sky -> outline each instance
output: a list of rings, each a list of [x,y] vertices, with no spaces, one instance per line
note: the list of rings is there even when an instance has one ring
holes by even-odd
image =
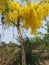
[[[0,25],[0,34],[1,34],[1,40],[3,42],[9,43],[10,41],[15,42],[15,43],[19,41],[16,41],[16,39],[15,39],[18,36],[16,27],[13,28],[12,26],[9,27],[5,29],[4,28],[2,28],[2,25]],[[27,35],[28,37],[33,37],[34,36],[29,34],[29,30],[26,31],[24,30],[24,32],[22,32],[23,36]],[[43,33],[46,33],[46,31],[44,29],[40,29],[38,31],[44,32]],[[0,16],[0,24],[1,24],[1,16]],[[46,21],[45,20],[43,24],[45,24]],[[34,0],[34,1],[38,1],[38,0]],[[49,17],[46,18],[49,19]],[[20,2],[20,0],[18,0]],[[4,35],[3,32],[4,32]],[[13,31],[14,30],[14,32]],[[25,33],[24,33],[25,32]],[[14,34],[13,33],[14,33]]]

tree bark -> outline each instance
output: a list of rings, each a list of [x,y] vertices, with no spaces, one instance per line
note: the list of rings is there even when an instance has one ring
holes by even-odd
[[[19,37],[21,41],[22,53],[22,65],[26,65],[26,54],[25,45],[23,37],[21,33],[19,22],[18,20],[17,26],[17,30]]]

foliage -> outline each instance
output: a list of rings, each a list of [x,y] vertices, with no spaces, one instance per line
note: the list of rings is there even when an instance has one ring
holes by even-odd
[[[44,51],[46,50],[46,53],[48,53],[46,48],[47,46],[49,48],[47,45],[46,47],[46,44],[44,40],[42,42],[42,39],[38,37],[35,37],[33,40],[28,38],[28,36],[25,40],[26,46],[26,61],[27,65],[30,65],[28,64],[33,65],[40,65],[40,61],[43,65],[45,65],[44,61],[42,61],[47,59],[45,58],[49,59],[46,57],[46,58],[41,55],[45,53]],[[22,60],[21,62],[22,58],[22,55],[21,50],[17,52],[15,58],[15,59],[12,65],[15,64],[20,65],[18,64],[22,65]]]

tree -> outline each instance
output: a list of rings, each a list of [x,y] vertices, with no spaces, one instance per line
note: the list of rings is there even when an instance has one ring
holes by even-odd
[[[32,34],[36,34],[37,33],[37,29],[41,27],[42,26],[42,22],[46,17],[47,15],[48,17],[49,11],[49,0],[44,1],[44,0],[41,1],[43,2],[37,3],[38,2],[32,3],[31,4],[30,0],[27,0],[27,6],[26,3],[24,7],[23,8],[20,4],[20,3],[17,2],[12,0],[7,0],[3,1],[5,0],[0,0],[0,7],[1,5],[0,10],[0,14],[2,14],[2,23],[7,25],[8,27],[10,24],[16,26],[17,27],[17,31],[20,39],[21,40],[22,54],[22,65],[26,65],[26,56],[25,45],[23,37],[21,33],[21,28],[20,30],[21,27],[25,29],[30,29],[30,33]],[[19,23],[23,23],[23,25],[21,24]]]

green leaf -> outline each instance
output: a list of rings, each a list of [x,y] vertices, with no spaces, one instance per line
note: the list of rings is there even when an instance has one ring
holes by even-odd
[[[7,3],[5,6],[5,10],[8,11],[9,11],[9,7]]]
[[[24,0],[21,1],[24,2]]]

